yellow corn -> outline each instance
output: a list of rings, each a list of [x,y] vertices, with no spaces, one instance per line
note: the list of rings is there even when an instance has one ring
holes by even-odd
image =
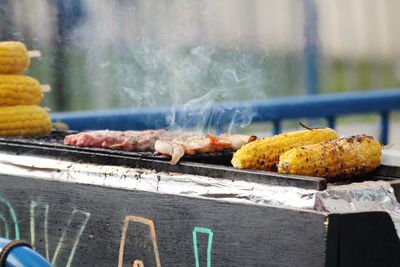
[[[24,71],[29,65],[30,60],[27,49],[23,43],[19,42],[14,42],[9,41],[5,42],[0,42],[0,74],[18,74]]]
[[[320,143],[318,142],[333,140],[338,138],[335,130],[328,128],[321,129],[316,129],[299,131],[279,134],[272,137],[261,139],[245,145],[238,150],[233,156],[231,163],[236,168],[241,168],[271,170],[275,168],[279,160],[280,155],[294,147],[309,144]]]
[[[0,107],[0,136],[23,136],[42,135],[46,135],[50,133],[51,129],[51,123],[47,111],[42,108],[38,106],[30,105],[21,105],[19,106]]]
[[[280,156],[280,160],[278,166],[278,172],[283,173],[295,174],[324,177],[329,181],[355,176],[359,176],[367,173],[373,170],[380,165],[381,151],[381,144],[371,136],[363,135],[359,135],[348,138],[344,138],[328,142],[298,147],[292,149]]]
[[[28,105],[36,105],[41,101],[43,94],[42,94],[40,85],[37,80],[27,76],[9,74],[11,75],[0,75],[0,106]]]

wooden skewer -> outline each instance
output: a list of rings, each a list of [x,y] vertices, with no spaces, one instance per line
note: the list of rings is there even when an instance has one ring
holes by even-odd
[[[46,84],[42,85],[40,85],[41,89],[42,92],[45,93],[52,91],[51,90],[51,89],[50,85]]]
[[[124,146],[121,144],[114,144],[110,146],[109,147],[109,148],[114,149],[120,149]]]
[[[394,147],[396,145],[393,143],[389,143],[391,144],[384,145],[383,148],[385,149],[389,149]]]
[[[41,56],[41,52],[37,50],[30,50],[29,52],[28,50],[28,55],[30,58],[39,57]]]
[[[299,122],[299,125],[304,128],[308,130],[322,129],[322,127],[317,127],[313,128],[309,127],[308,126],[301,122]]]
[[[66,131],[70,129],[69,128],[67,124],[62,122],[53,122],[52,124],[52,128],[56,130],[62,131]]]

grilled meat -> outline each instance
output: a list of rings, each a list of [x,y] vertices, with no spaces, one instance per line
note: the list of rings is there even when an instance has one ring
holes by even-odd
[[[177,137],[192,135],[195,134],[172,131],[167,131],[162,129],[160,130],[130,131],[114,131],[106,130],[82,132],[66,136],[63,144],[81,147],[94,147],[116,149],[131,151],[154,151],[154,145],[157,140],[171,140]]]
[[[210,153],[219,152],[227,149],[230,150],[236,150],[245,144],[253,141],[257,138],[255,136],[237,135],[222,134],[219,136],[215,136],[209,134],[205,136],[193,136],[182,138],[176,138],[172,140],[158,140],[155,144],[155,150],[161,154],[168,155],[172,157],[171,164],[177,164],[180,159],[185,154],[189,154],[191,155],[203,153]]]
[[[212,153],[219,152],[225,150],[237,150],[243,145],[255,140],[256,136],[222,134],[219,136],[210,135],[202,136],[188,132],[168,131],[162,130],[130,131],[113,131],[107,130],[80,132],[80,133],[68,135],[64,138],[64,144],[82,147],[94,147],[116,149],[131,151],[154,151],[160,154],[172,157],[171,164],[176,164],[184,154],[195,155],[193,154]]]

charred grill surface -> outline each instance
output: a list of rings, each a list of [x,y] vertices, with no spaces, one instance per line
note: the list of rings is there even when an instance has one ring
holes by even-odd
[[[117,165],[140,168],[152,169],[156,171],[173,172],[227,179],[233,180],[239,180],[283,186],[291,186],[308,189],[322,190],[326,189],[327,185],[326,180],[322,178],[293,175],[285,175],[274,172],[254,170],[241,170],[231,167],[230,161],[232,157],[232,151],[224,151],[220,153],[195,155],[185,155],[179,164],[173,166],[169,162],[169,158],[161,155],[157,155],[152,152],[136,152],[87,147],[76,147],[63,144],[64,137],[68,134],[75,133],[70,131],[66,132],[53,131],[49,136],[29,137],[12,137],[0,138],[0,150],[17,154],[30,155],[39,155],[71,160],[72,161],[112,165]],[[391,181],[400,179],[400,172],[397,167],[393,173],[393,167],[387,166],[381,166],[373,173],[364,177],[359,177],[347,182],[382,179]]]
[[[171,159],[169,157],[162,155],[156,154],[153,152],[141,152],[118,150],[114,150],[105,148],[87,147],[79,147],[67,145],[64,145],[63,140],[66,135],[77,133],[72,131],[64,132],[66,131],[53,131],[51,135],[46,136],[24,137],[10,137],[0,138],[0,142],[7,142],[32,145],[39,145],[44,147],[53,148],[63,148],[77,151],[105,153],[113,155],[119,155],[131,157],[138,157],[147,159],[162,160],[168,161]],[[210,163],[220,165],[230,165],[230,161],[234,152],[226,150],[219,153],[202,154],[194,155],[184,155],[183,160],[187,161],[203,163]]]

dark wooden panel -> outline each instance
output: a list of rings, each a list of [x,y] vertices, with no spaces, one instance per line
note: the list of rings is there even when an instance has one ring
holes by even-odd
[[[327,252],[327,266],[332,267],[340,266],[343,267],[350,266],[348,267],[361,266],[365,267],[372,266],[399,266],[400,262],[400,243],[392,221],[388,213],[382,212],[367,212],[363,213],[343,214],[329,214]]]
[[[116,266],[123,257],[123,266],[131,266],[136,259],[136,267],[141,261],[146,266],[157,266],[157,260],[164,266],[195,266],[196,258],[200,266],[291,266],[321,266],[325,265],[326,215],[319,213],[252,205],[236,204],[213,200],[199,199],[146,192],[121,190],[101,187],[15,177],[2,175],[0,179],[0,233],[4,236],[8,233],[9,238],[19,237],[32,241],[39,252],[54,261],[57,266]],[[197,240],[198,257],[195,256],[194,236]]]

